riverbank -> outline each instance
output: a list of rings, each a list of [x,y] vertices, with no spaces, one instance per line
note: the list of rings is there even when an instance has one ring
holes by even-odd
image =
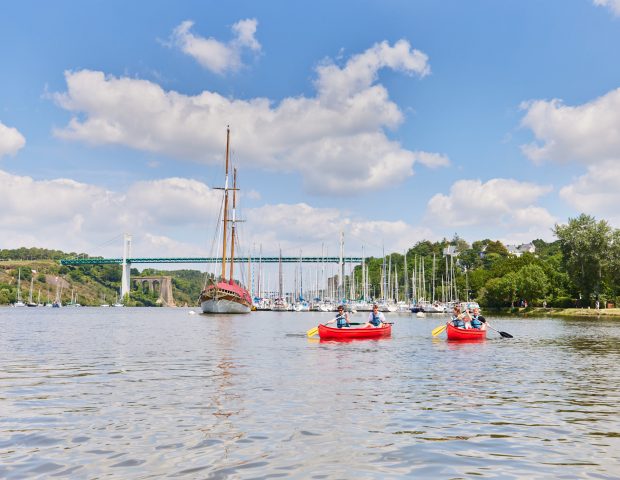
[[[620,319],[620,308],[595,309],[581,308],[546,308],[538,307],[518,308],[497,309],[484,309],[486,313],[492,312],[502,314],[524,316],[532,316],[539,317],[543,316],[558,317],[607,317]]]

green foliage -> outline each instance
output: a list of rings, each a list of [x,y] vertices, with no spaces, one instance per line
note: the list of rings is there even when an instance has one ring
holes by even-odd
[[[499,241],[487,241],[485,253],[487,254],[496,254],[502,257],[508,257],[509,253],[506,247]]]
[[[589,305],[593,295],[597,296],[601,294],[605,277],[613,271],[613,266],[609,265],[609,260],[612,256],[612,247],[615,236],[613,231],[606,221],[602,220],[598,222],[589,215],[582,214],[575,219],[570,219],[567,225],[556,225],[553,232],[558,237],[562,254],[562,262],[564,267],[585,303]]]
[[[441,282],[453,273],[460,299],[470,298],[479,302],[484,306],[507,307],[524,298],[532,305],[546,301],[548,306],[573,307],[581,295],[583,307],[598,297],[601,302],[620,300],[620,231],[612,229],[605,221],[597,221],[586,214],[569,220],[568,225],[555,225],[556,241],[548,242],[538,239],[532,241],[537,252],[518,257],[510,255],[502,242],[490,239],[476,240],[470,245],[456,234],[451,240],[446,239],[436,242],[420,241],[403,253],[388,253],[385,258],[366,258],[371,296],[378,299],[381,289],[383,263],[391,264],[391,281],[397,272],[400,299],[410,299],[412,295],[411,277],[415,270],[417,282],[423,281],[429,293],[433,282],[433,257],[435,257],[435,271],[436,299],[440,299],[442,294]],[[17,295],[16,287],[17,271],[21,269],[22,295],[26,297],[34,269],[34,291],[42,290],[42,297],[47,298],[46,291],[54,298],[56,282],[52,279],[48,284],[45,279],[57,277],[70,284],[65,288],[63,298],[74,288],[82,304],[99,305],[105,297],[110,304],[120,290],[122,270],[119,265],[88,265],[73,267],[59,265],[58,259],[77,256],[58,251],[32,248],[0,250],[0,261],[5,260],[6,266],[0,266],[0,304],[14,302]],[[195,270],[166,271],[149,268],[141,271],[131,268],[132,279],[141,276],[171,276],[174,300],[179,305],[195,305],[205,280],[205,274]],[[133,289],[128,300],[128,305],[157,305],[157,293]],[[450,260],[443,256],[443,249],[449,246],[456,247],[458,255],[453,258],[453,269]],[[354,272],[356,284],[362,286],[361,267],[356,265]],[[423,265],[424,278],[420,279]]]
[[[529,304],[533,304],[544,298],[548,289],[548,280],[543,268],[538,265],[532,264],[528,264],[520,269],[517,273],[516,278],[516,286],[518,297],[528,300]]]
[[[495,307],[514,306],[514,302],[516,298],[517,284],[517,277],[515,273],[510,273],[502,277],[489,279],[484,288],[484,295],[481,300],[483,304]]]

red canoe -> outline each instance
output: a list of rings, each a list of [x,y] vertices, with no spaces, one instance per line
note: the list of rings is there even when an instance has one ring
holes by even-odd
[[[481,340],[486,339],[486,330],[472,329],[466,329],[454,327],[451,323],[448,322],[446,330],[448,340]]]
[[[386,325],[382,327],[358,328],[338,328],[328,327],[322,324],[318,326],[318,334],[321,339],[338,340],[342,339],[346,340],[351,339],[365,339],[391,336],[391,325]]]

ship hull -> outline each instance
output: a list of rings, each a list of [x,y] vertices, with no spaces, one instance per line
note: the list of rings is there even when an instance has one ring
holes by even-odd
[[[241,314],[250,313],[252,304],[249,292],[242,287],[238,285],[225,282],[209,285],[202,293],[200,297],[200,303],[202,312],[208,314]]]
[[[234,301],[226,300],[219,300],[209,299],[201,302],[201,308],[203,313],[207,313],[226,314],[226,313],[241,314],[250,313],[252,307],[242,304],[238,303]]]

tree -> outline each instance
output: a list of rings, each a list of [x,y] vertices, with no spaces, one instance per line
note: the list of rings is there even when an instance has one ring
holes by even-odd
[[[544,271],[540,266],[533,264],[529,264],[519,270],[516,277],[516,282],[517,292],[520,297],[524,299],[529,299],[530,303],[545,297],[548,289],[548,280]]]
[[[516,298],[517,288],[517,275],[514,273],[510,273],[500,278],[493,278],[488,281],[483,289],[484,295],[484,303],[495,307],[499,307],[509,305],[514,306],[514,302]]]
[[[506,256],[510,255],[506,247],[499,241],[489,241],[486,246],[485,254],[495,253],[501,256]]]
[[[592,216],[581,214],[577,219],[570,219],[567,225],[555,225],[554,233],[559,240],[563,258],[563,264],[571,280],[586,301],[589,305],[592,294],[599,295],[601,291],[604,269],[611,252],[612,236],[612,230],[606,221],[602,220],[598,222]]]

